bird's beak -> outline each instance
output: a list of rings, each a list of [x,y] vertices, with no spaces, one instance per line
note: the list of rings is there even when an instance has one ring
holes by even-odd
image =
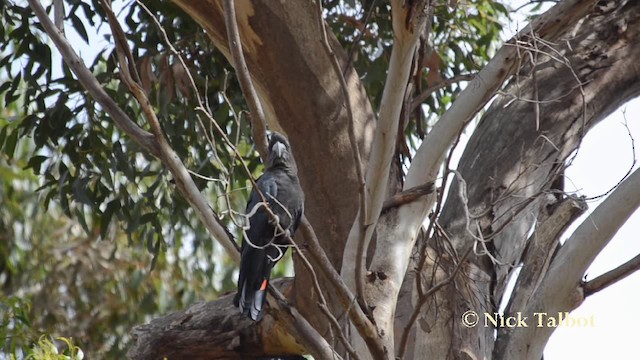
[[[286,149],[286,147],[283,143],[279,142],[276,142],[272,147],[272,152],[275,153],[276,157],[281,158],[283,155]]]

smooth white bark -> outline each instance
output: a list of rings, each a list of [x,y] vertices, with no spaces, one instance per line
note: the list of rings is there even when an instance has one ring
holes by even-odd
[[[581,284],[582,277],[595,258],[609,242],[621,227],[640,205],[640,169],[635,171],[600,205],[583,222],[559,250],[538,290],[533,296],[526,313],[530,314],[546,312],[557,317],[558,312],[568,312],[579,306],[583,299]],[[556,328],[545,326],[538,327],[534,318],[528,328],[519,328],[510,335],[502,356],[505,359],[540,359],[547,341]]]

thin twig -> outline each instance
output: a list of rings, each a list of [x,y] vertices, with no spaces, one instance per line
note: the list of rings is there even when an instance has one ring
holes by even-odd
[[[168,36],[165,30],[161,25],[159,21],[146,5],[139,0],[136,0],[139,5],[153,18],[159,30],[163,35],[166,44],[179,61],[186,73],[190,84],[194,92],[198,105],[195,109],[205,115],[226,144],[237,158],[242,159],[242,157],[237,148],[229,138],[224,130],[220,126],[211,113],[207,108],[208,107],[202,99],[200,95],[195,81],[184,60],[181,55],[169,40]],[[240,161],[244,171],[247,175],[254,188],[257,188],[255,180],[245,161]],[[265,198],[262,193],[258,190],[258,192],[264,202]]]
[[[75,52],[65,37],[63,33],[60,32],[49,18],[45,10],[38,0],[27,0],[34,13],[38,18],[42,26],[60,52],[64,61],[76,75],[80,83],[111,117],[118,127],[131,137],[144,149],[155,156],[159,155],[158,145],[152,134],[140,128],[113,100],[106,92],[90,70],[86,66],[83,61]]]
[[[242,92],[244,95],[250,111],[250,118],[252,126],[252,133],[256,147],[264,163],[267,162],[269,153],[266,138],[266,122],[264,112],[256,91],[253,85],[243,52],[239,33],[234,0],[224,0],[224,11],[225,23],[228,36],[229,47],[231,54],[233,65],[236,71]]]
[[[453,281],[471,252],[474,246],[470,246],[456,266],[451,274],[444,280],[433,286],[420,297],[408,322],[402,334],[399,347],[399,352],[397,358],[403,358],[408,340],[409,333],[420,313],[422,306],[425,304],[429,297],[445,286],[449,285]],[[423,286],[420,283],[419,286]]]
[[[238,263],[240,258],[237,246],[223,226],[217,222],[211,208],[199,192],[186,168],[169,144],[164,134],[159,121],[142,86],[140,79],[135,68],[135,63],[123,31],[112,9],[108,0],[103,0],[102,4],[108,19],[116,44],[116,50],[120,72],[120,76],[138,102],[158,144],[158,156],[172,172],[178,189],[191,205],[198,210],[197,213],[210,231],[226,249],[232,259]]]
[[[304,317],[299,313],[295,307],[291,306],[284,295],[276,288],[271,284],[268,289],[268,293],[272,296],[270,304],[276,310],[279,317],[284,323],[298,332],[295,337],[305,339],[307,342],[308,349],[316,358],[327,359],[342,360],[342,358]]]
[[[351,345],[349,341],[342,330],[340,325],[336,318],[331,313],[326,304],[319,303],[318,305],[321,310],[329,320],[333,327],[338,330],[338,336],[347,351],[351,356],[352,360],[353,359],[359,360],[360,358],[355,350]]]
[[[415,96],[413,100],[411,101],[410,110],[413,111],[435,92],[443,88],[451,85],[455,83],[466,81],[470,81],[475,78],[476,74],[461,74],[448,79],[445,79],[441,82],[431,86],[419,94]]]
[[[306,218],[307,217],[303,217],[300,225],[308,250],[327,278],[334,287],[339,300],[348,313],[349,317],[362,337],[369,346],[369,347],[376,358],[381,358],[378,354],[384,355],[385,351],[380,342],[374,325],[359,306],[353,306],[356,299],[344,282],[329,260],[319,243],[318,239],[312,227]]]
[[[343,76],[347,76],[347,71],[351,68],[355,52],[359,46],[361,40],[366,32],[366,29],[376,4],[377,0],[372,0],[370,7],[367,12],[365,18],[363,22],[362,28],[356,39],[353,43],[353,45],[348,55],[347,61],[345,67],[342,72]]]
[[[632,162],[627,172],[614,186],[604,193],[596,196],[591,197],[584,199],[587,201],[595,200],[604,197],[608,195],[618,187],[622,184],[622,182],[628,178],[632,173],[634,168],[637,161],[636,157],[635,144],[635,140],[628,126],[626,116],[626,112],[623,111],[624,120],[623,124],[626,129],[631,142],[631,146]]]
[[[366,202],[366,187],[362,167],[362,162],[355,133],[355,127],[352,108],[347,85],[337,57],[330,46],[323,17],[323,10],[321,1],[316,1],[317,9],[318,21],[321,34],[321,41],[326,52],[331,61],[335,74],[338,78],[341,86],[342,96],[347,111],[348,121],[348,132],[354,164],[358,181],[359,201],[360,206],[359,219],[361,230],[358,245],[358,254],[356,257],[356,284],[357,298],[360,305],[366,313],[370,312],[366,300],[364,286],[364,269],[363,258],[366,251],[364,244],[365,240],[365,223],[368,216]]]
[[[348,351],[356,359],[360,359],[351,346],[333,314],[328,309],[328,305],[323,291],[321,287],[315,270],[307,258],[296,243],[295,243],[291,237],[281,226],[279,222],[277,222],[277,227],[280,232],[284,234],[287,240],[297,252],[304,265],[311,274],[313,285],[320,299],[318,305],[331,324],[334,324],[340,340]],[[267,206],[266,211],[275,218],[275,216]],[[285,210],[284,206],[280,204]],[[278,200],[274,198],[274,200]]]
[[[412,202],[423,196],[430,194],[434,192],[434,182],[430,182],[425,184],[414,187],[395,194],[384,201],[381,213],[393,208],[398,207],[405,204]]]

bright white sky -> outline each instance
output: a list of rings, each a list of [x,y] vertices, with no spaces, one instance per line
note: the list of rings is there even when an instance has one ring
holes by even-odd
[[[559,328],[552,336],[545,351],[545,360],[568,359],[604,359],[619,354],[637,354],[638,331],[637,324],[640,324],[640,313],[636,311],[640,300],[640,271],[588,298],[583,305],[573,312],[573,316],[595,317],[594,327],[584,328]],[[566,189],[588,197],[596,196],[605,192],[617,184],[628,170],[633,161],[631,139],[624,125],[625,116],[633,138],[637,140],[636,148],[640,148],[640,99],[635,99],[603,121],[587,135],[572,165],[567,171]],[[587,278],[591,279],[618,266],[640,253],[640,210],[636,212],[597,258],[587,273]],[[68,25],[67,34],[77,50],[87,62],[92,61],[99,48],[89,48]],[[520,20],[519,25],[515,23],[505,29],[504,36],[509,37],[526,23]],[[91,29],[87,28],[93,41],[98,39],[99,47],[107,45],[101,36],[91,34]],[[603,200],[589,202],[590,212]],[[525,0],[513,0],[514,9]],[[60,59],[59,54],[54,51],[54,64]],[[590,216],[588,212],[576,225]],[[640,159],[640,152],[636,149],[635,157]]]

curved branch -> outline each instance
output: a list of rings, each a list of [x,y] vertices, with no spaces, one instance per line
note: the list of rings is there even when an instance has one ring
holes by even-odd
[[[620,228],[640,205],[640,170],[635,171],[611,193],[575,231],[560,249],[554,259],[544,280],[533,297],[526,311],[530,313],[538,311],[544,311],[550,313],[572,310],[581,304],[584,298],[583,292],[584,288],[580,286],[582,277],[595,258],[609,242]],[[529,328],[520,328],[509,335],[501,352],[503,358],[539,358],[549,337],[553,332],[554,328],[544,327],[533,327]],[[597,289],[613,279],[613,275],[621,276],[614,273],[598,280],[600,285],[592,283],[591,290]],[[629,264],[630,268],[637,267],[637,258]],[[617,272],[621,273],[632,271],[625,268]]]
[[[259,153],[264,163],[267,162],[269,153],[266,138],[266,122],[264,112],[251,78],[244,56],[237,23],[234,0],[224,0],[224,14],[230,52],[231,52],[232,63],[237,73],[240,86],[249,107],[252,127],[252,135]]]

